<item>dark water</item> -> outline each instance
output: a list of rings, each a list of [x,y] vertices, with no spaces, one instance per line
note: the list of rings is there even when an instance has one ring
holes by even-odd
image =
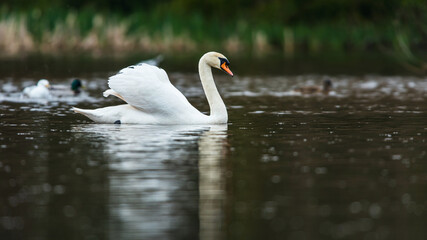
[[[73,106],[92,108],[120,104],[119,100],[102,98],[101,93],[107,87],[106,78],[112,71],[86,72],[79,76],[86,82],[88,93],[83,98],[55,99],[39,102],[19,98],[19,91],[38,80],[30,73],[0,78],[0,239],[427,239],[427,103],[427,79],[422,77],[370,75],[355,76],[339,75],[275,75],[271,76],[241,75],[231,79],[218,73],[215,78],[229,111],[229,124],[221,126],[152,126],[95,124],[82,116],[71,113],[69,109]],[[190,100],[196,107],[206,112],[208,108],[196,74],[170,73],[171,80]],[[334,82],[334,91],[331,95],[302,96],[289,91],[297,86],[320,84],[327,77]],[[63,73],[64,77],[50,77],[50,82],[67,84],[76,74]]]

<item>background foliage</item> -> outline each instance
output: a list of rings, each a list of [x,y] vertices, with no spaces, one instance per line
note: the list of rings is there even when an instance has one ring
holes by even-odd
[[[211,48],[237,53],[245,51],[260,54],[277,50],[288,56],[298,53],[321,54],[328,52],[370,51],[391,52],[405,61],[417,65],[418,59],[414,53],[427,49],[427,4],[425,0],[288,0],[155,0],[32,0],[3,0],[0,4],[0,33],[10,37],[0,38],[0,48],[12,54],[28,51],[55,52],[61,51],[122,52],[139,50],[155,52],[188,51],[201,51]]]
[[[405,11],[424,8],[426,4],[425,0],[348,0],[344,1],[340,0],[284,0],[207,0],[203,1],[193,0],[129,0],[125,1],[117,0],[38,0],[31,1],[23,0],[3,0],[3,5],[10,7],[8,8],[27,10],[36,8],[45,9],[56,7],[78,10],[89,8],[105,11],[116,12],[123,14],[127,14],[137,12],[173,12],[184,16],[188,14],[198,13],[208,18],[218,18],[227,21],[243,17],[249,20],[256,21],[279,22],[285,24],[308,23],[323,21],[371,21],[378,20],[389,21],[395,19],[397,15],[404,14]]]

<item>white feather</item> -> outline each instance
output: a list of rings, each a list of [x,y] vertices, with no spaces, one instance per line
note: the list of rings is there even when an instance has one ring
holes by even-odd
[[[164,70],[154,66],[145,64],[135,66],[131,66],[122,70],[117,74],[109,78],[109,87],[116,93],[123,97],[123,100],[135,107],[147,113],[156,114],[161,114],[166,117],[167,116],[172,117],[183,114],[198,113],[198,110],[191,105],[182,93],[171,84],[167,75]]]
[[[26,87],[23,91],[23,95],[30,98],[41,99],[46,99],[50,97],[49,88],[48,90],[49,84],[49,83],[47,80],[43,79],[40,80],[39,80],[36,86],[34,86]]]
[[[221,54],[212,52],[204,55],[199,62],[199,68],[201,80],[206,93],[211,110],[211,115],[207,116],[199,111],[191,105],[183,94],[171,84],[165,71],[157,67],[143,63],[125,68],[115,75],[109,78],[108,84],[111,89],[106,90],[103,94],[106,97],[113,95],[123,100],[129,104],[102,108],[91,110],[87,110],[76,108],[71,109],[84,115],[96,122],[107,123],[115,123],[118,119],[122,123],[149,124],[222,124],[227,122],[227,112],[224,104],[215,86],[211,71],[211,62],[215,62],[215,67],[219,67],[219,57],[226,58]]]

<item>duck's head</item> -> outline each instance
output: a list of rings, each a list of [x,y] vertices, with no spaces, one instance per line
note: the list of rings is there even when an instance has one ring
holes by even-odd
[[[38,81],[37,86],[41,86],[43,87],[50,88],[50,86],[49,81],[45,79],[42,79]]]
[[[233,74],[229,68],[229,64],[230,64],[228,60],[223,54],[216,52],[208,52],[201,58],[205,58],[206,63],[212,67],[219,69],[225,72],[231,76],[233,76]]]
[[[323,86],[323,90],[325,91],[329,91],[330,89],[331,87],[332,89],[332,81],[330,79],[326,79],[325,81],[324,79]]]
[[[82,83],[81,80],[77,79],[74,79],[71,84],[71,90],[76,94],[80,93],[80,88],[82,87]]]

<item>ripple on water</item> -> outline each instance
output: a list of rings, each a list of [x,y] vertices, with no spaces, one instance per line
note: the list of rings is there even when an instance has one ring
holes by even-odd
[[[421,100],[425,98],[427,90],[427,82],[425,78],[418,77],[386,76],[367,75],[361,77],[343,76],[301,75],[299,76],[290,76],[240,77],[236,77],[231,81],[224,77],[218,77],[217,82],[219,88],[222,94],[225,98],[232,97],[261,97],[265,96],[278,97],[326,97],[322,94],[308,95],[302,94],[293,90],[299,87],[316,85],[321,86],[324,79],[329,78],[333,83],[333,88],[327,97],[348,97],[371,98],[391,97],[399,99],[411,98]],[[21,91],[25,86],[34,85],[37,79],[0,79],[1,90],[0,94],[0,102],[36,103],[57,102],[71,103],[88,102],[95,102],[101,100],[92,96],[101,96],[101,94],[107,87],[107,80],[100,78],[94,77],[85,80],[87,88],[89,94],[84,94],[78,97],[52,98],[47,101],[45,100],[26,99],[21,96]],[[189,97],[204,97],[203,89],[199,85],[198,75],[190,74],[177,74],[173,73],[169,75],[176,87]],[[56,84],[68,84],[68,79],[64,80]]]
[[[424,192],[420,190],[426,184],[425,165],[425,117],[426,79],[417,77],[359,76],[329,76],[304,75],[298,76],[236,77],[232,79],[219,77],[217,83],[229,111],[230,123],[225,131],[213,131],[205,126],[116,126],[105,124],[94,124],[82,116],[70,113],[69,106],[77,102],[86,107],[98,107],[107,105],[116,100],[90,97],[99,96],[106,87],[106,79],[87,78],[89,99],[67,99],[39,103],[20,99],[19,92],[25,85],[34,83],[35,79],[1,79],[0,108],[0,146],[1,152],[0,163],[2,185],[0,200],[6,202],[4,209],[11,211],[39,206],[50,210],[36,212],[16,211],[25,222],[24,229],[36,216],[43,220],[50,219],[77,218],[99,223],[103,226],[94,230],[118,235],[113,239],[126,239],[128,233],[154,239],[164,239],[165,234],[184,231],[195,232],[207,223],[225,223],[221,217],[226,216],[236,220],[235,225],[224,225],[230,233],[244,229],[250,235],[266,236],[275,230],[285,238],[302,239],[321,234],[326,239],[338,238],[387,239],[387,233],[397,234],[405,230],[422,234],[427,212]],[[171,81],[198,107],[207,107],[197,74],[171,74]],[[318,85],[327,77],[333,81],[335,94],[331,96],[295,94],[291,89],[307,85]],[[9,228],[20,227],[20,220],[5,216],[1,221],[6,221]],[[26,205],[17,198],[16,189],[27,189]],[[202,195],[204,192],[221,200],[221,205]],[[204,214],[218,214],[218,219],[203,220]],[[263,227],[252,229],[250,223],[261,222]],[[199,211],[205,198],[208,208]],[[404,216],[406,221],[389,221]],[[99,207],[101,211],[87,211]]]

